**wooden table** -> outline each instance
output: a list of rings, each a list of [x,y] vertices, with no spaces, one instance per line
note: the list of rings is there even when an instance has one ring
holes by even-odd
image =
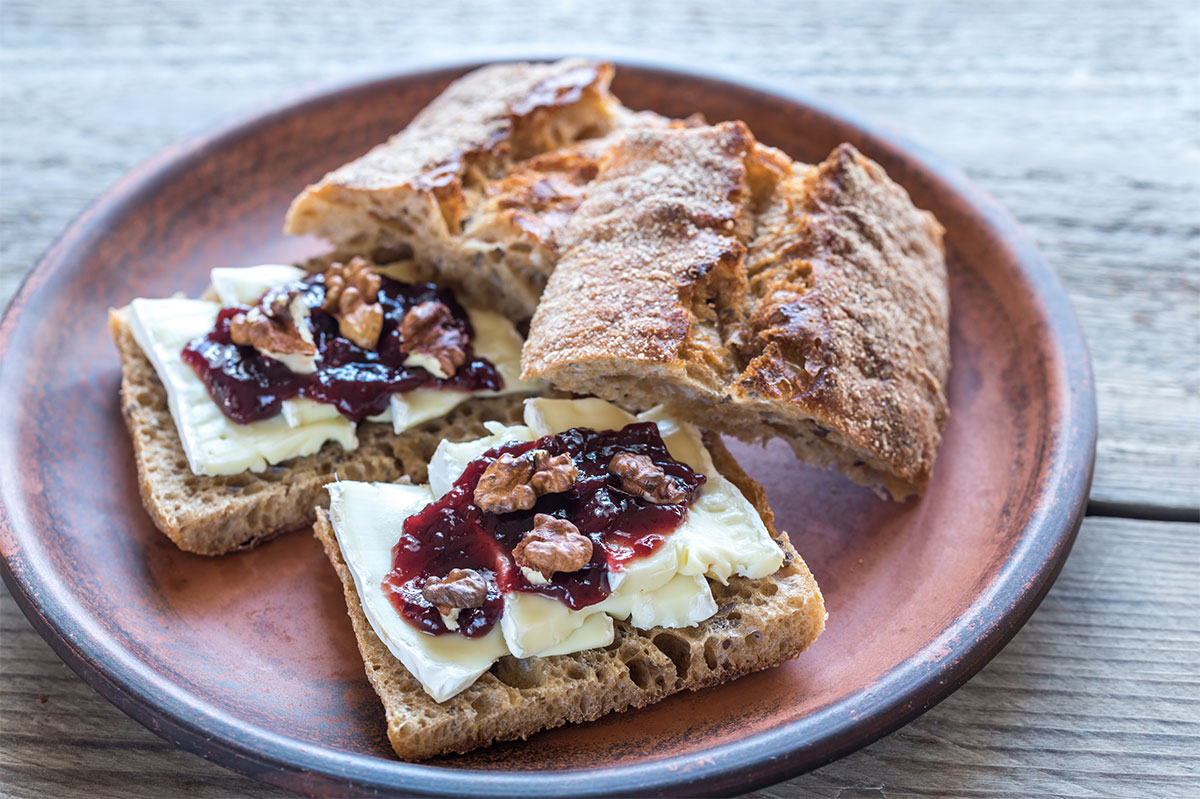
[[[1200,250],[1200,7],[1193,3],[1124,2],[955,4],[841,2],[801,7],[792,3],[513,2],[469,11],[433,1],[405,9],[359,0],[331,4],[206,2],[167,8],[137,0],[50,3],[5,0],[1,82],[3,171],[0,181],[0,303],[11,297],[23,275],[70,220],[121,174],[166,145],[224,118],[321,81],[467,54],[467,46],[512,52],[542,48],[636,47],[646,54],[729,68],[827,96],[892,125],[960,166],[1016,213],[1062,277],[1090,339],[1099,395],[1100,440],[1093,497],[1074,552],[1040,610],[1002,653],[954,696],[898,732],[843,760],[753,796],[1112,796],[1200,796]],[[171,746],[106,703],[61,663],[3,592],[0,603],[0,791],[12,796],[284,796]]]

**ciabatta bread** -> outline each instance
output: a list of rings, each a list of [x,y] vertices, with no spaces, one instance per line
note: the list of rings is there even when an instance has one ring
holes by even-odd
[[[557,234],[581,198],[580,188],[593,177],[599,152],[594,143],[625,119],[641,118],[625,112],[607,90],[613,71],[610,64],[568,59],[550,64],[501,64],[480,69],[453,83],[402,131],[358,159],[330,173],[293,200],[284,226],[288,233],[318,235],[339,246],[359,251],[381,245],[400,245],[410,250],[420,265],[434,268],[440,281],[456,289],[466,302],[498,309],[514,320],[529,319],[557,257]]]
[[[761,488],[745,474],[715,436],[704,437],[718,471],[732,481],[754,505],[785,554],[784,564],[774,575],[754,580],[733,576],[727,585],[711,584],[719,609],[715,616],[694,627],[638,629],[623,621],[615,622],[615,641],[608,647],[559,656],[518,659],[506,655],[465,690],[442,703],[435,702],[378,637],[363,612],[352,575],[344,561],[327,514],[320,511],[314,529],[343,585],[348,609],[368,678],[384,705],[389,738],[399,758],[418,761],[441,754],[460,753],[501,740],[524,739],[538,731],[599,718],[607,714],[648,705],[674,693],[720,684],[751,672],[778,665],[800,654],[823,632],[826,616],[822,595],[808,567],[774,525]]]
[[[947,417],[945,388],[949,367],[947,279],[940,226],[874,163],[846,144],[817,167],[795,163],[778,151],[760,145],[742,122],[712,126],[630,130],[605,154],[583,200],[560,237],[561,256],[534,317],[523,353],[524,377],[545,379],[562,389],[646,407],[664,402],[675,415],[749,441],[783,436],[802,459],[839,468],[851,478],[899,499],[924,492]]]

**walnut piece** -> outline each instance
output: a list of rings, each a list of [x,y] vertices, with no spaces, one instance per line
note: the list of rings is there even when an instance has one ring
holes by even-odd
[[[672,478],[666,475],[663,469],[655,464],[651,458],[645,455],[629,453],[621,453],[614,457],[609,463],[609,471],[620,479],[620,489],[625,492],[648,500],[656,504],[677,504],[687,501],[687,492]]]
[[[445,379],[453,375],[466,359],[465,347],[466,339],[459,327],[455,325],[452,312],[443,302],[429,301],[414,306],[407,311],[400,325],[402,349],[410,355],[404,365],[421,366],[438,378]]]
[[[323,307],[338,318],[340,334],[363,349],[375,349],[382,331],[383,307],[377,300],[381,281],[380,276],[371,270],[371,265],[366,259],[356,256],[348,264],[334,263],[325,271],[325,299]]]
[[[591,560],[593,549],[592,541],[578,530],[571,522],[548,515],[539,513],[534,516],[534,528],[528,532],[513,551],[514,560],[519,567],[538,572],[547,579],[557,572],[574,572],[586,566]]]
[[[261,351],[282,354],[313,355],[317,352],[310,335],[305,337],[287,310],[288,300],[286,294],[274,299],[270,307],[274,308],[281,302],[285,310],[277,315],[270,315],[258,305],[246,312],[237,314],[230,319],[230,336],[233,343],[242,346],[251,346]]]
[[[479,479],[474,492],[474,503],[486,512],[497,514],[532,509],[540,496],[551,493],[561,493],[571,488],[579,475],[570,455],[565,453],[552,458],[546,450],[534,449],[517,456],[506,453],[489,465]]]
[[[487,591],[487,583],[482,575],[474,569],[453,569],[444,578],[432,577],[427,580],[421,591],[423,597],[437,608],[442,615],[449,616],[456,609],[467,609],[481,606],[486,599]]]

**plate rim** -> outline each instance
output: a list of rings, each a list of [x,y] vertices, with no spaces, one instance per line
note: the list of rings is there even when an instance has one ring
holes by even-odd
[[[162,738],[249,777],[296,791],[337,785],[363,792],[390,791],[431,795],[609,795],[631,792],[714,794],[751,790],[815,769],[880,739],[944,700],[991,660],[1032,615],[1060,572],[1082,522],[1094,471],[1097,425],[1094,380],[1083,330],[1057,277],[1010,213],[953,165],[891,129],[826,99],[729,69],[715,69],[615,48],[582,53],[516,48],[448,59],[430,59],[399,68],[325,83],[241,114],[157,153],[127,173],[77,216],[25,276],[0,320],[0,388],[10,340],[25,304],[54,271],[157,185],[259,127],[350,92],[366,92],[399,79],[430,80],[489,63],[583,55],[688,81],[712,81],[808,109],[858,131],[872,148],[906,155],[943,190],[962,198],[1010,252],[1041,310],[1064,386],[1046,472],[1054,490],[1041,492],[1009,556],[985,590],[938,634],[874,683],[803,718],[699,753],[625,766],[550,772],[514,772],[427,765],[321,748],[248,723],[220,717],[219,709],[194,697],[152,672],[107,641],[108,635],[75,619],[61,596],[41,591],[29,576],[35,571],[17,545],[17,526],[36,529],[25,516],[13,517],[17,494],[10,479],[0,489],[0,574],[21,610],[57,654],[98,693]],[[933,673],[922,667],[931,647],[946,653]],[[861,713],[850,706],[867,691],[877,696]],[[979,610],[989,605],[1003,609],[986,617]]]

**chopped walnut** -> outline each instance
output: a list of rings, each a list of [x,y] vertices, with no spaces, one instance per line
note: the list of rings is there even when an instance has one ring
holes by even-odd
[[[609,464],[609,471],[620,479],[620,489],[625,492],[648,500],[656,504],[677,504],[687,501],[687,492],[672,478],[665,474],[664,470],[655,464],[651,458],[645,455],[629,453],[621,453],[614,457]]]
[[[340,335],[364,349],[374,349],[377,345],[382,330],[383,308],[377,301],[381,280],[379,275],[372,271],[367,259],[355,256],[348,264],[334,263],[325,271],[325,299],[323,308],[338,317]]]
[[[547,494],[565,492],[573,486],[578,477],[578,470],[569,454],[563,454],[552,457],[544,450],[534,450],[530,453],[533,457],[535,470],[530,480],[530,484],[539,496]]]
[[[467,609],[481,606],[486,599],[487,591],[487,584],[483,576],[475,569],[453,569],[444,578],[432,577],[427,580],[421,591],[423,597],[437,608],[442,615],[449,616],[456,609]]]
[[[579,475],[569,453],[551,457],[546,450],[535,449],[517,456],[507,452],[487,467],[477,484],[474,493],[474,503],[486,512],[498,514],[532,509],[540,496],[551,493],[561,493],[571,488]]]
[[[355,289],[363,302],[372,303],[377,301],[381,280],[378,274],[372,271],[370,263],[364,258],[357,256],[345,264],[335,262],[325,271],[325,308],[332,311],[337,307],[341,296],[347,288]]]
[[[245,346],[252,346],[259,350],[269,353],[307,355],[315,355],[316,348],[311,339],[311,335],[305,337],[290,314],[286,312],[277,316],[268,315],[261,307],[257,306],[244,313],[235,314],[230,321],[230,337],[234,344]]]
[[[571,522],[548,515],[539,513],[534,516],[534,528],[528,532],[513,551],[515,563],[523,569],[530,569],[548,578],[557,572],[574,572],[586,566],[591,560],[593,548],[592,541],[578,530]]]
[[[441,380],[452,376],[466,360],[465,337],[459,327],[455,325],[452,313],[443,302],[429,301],[414,306],[407,311],[400,325],[402,348],[410,354],[405,364],[424,367]]]

